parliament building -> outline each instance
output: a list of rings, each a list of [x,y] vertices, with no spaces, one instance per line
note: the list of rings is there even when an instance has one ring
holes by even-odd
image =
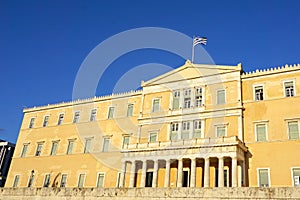
[[[290,65],[251,72],[244,72],[241,64],[234,66],[194,64],[187,60],[184,65],[167,73],[142,83],[141,90],[43,106],[24,109],[24,116],[5,187],[88,187],[121,188],[158,187],[162,188],[177,187],[299,187],[300,167],[300,129],[300,64]]]

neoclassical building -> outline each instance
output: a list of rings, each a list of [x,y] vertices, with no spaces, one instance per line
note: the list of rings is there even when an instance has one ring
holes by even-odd
[[[241,187],[245,186],[256,187],[299,186],[300,166],[300,157],[296,155],[300,149],[299,129],[300,109],[300,65],[286,66],[248,73],[243,72],[241,64],[230,66],[195,64],[187,61],[184,65],[160,76],[142,83],[142,90],[55,104],[24,109],[24,116],[7,180],[6,187],[121,187],[129,188],[136,187]]]

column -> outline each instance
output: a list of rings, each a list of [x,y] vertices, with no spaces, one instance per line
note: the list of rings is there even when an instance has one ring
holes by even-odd
[[[237,187],[237,159],[236,157],[232,157],[232,187]]]
[[[157,187],[157,183],[158,171],[158,160],[155,160],[154,163],[154,169],[153,174],[152,187]]]
[[[191,161],[191,180],[190,187],[195,187],[196,185],[196,158],[192,158]]]
[[[147,166],[147,162],[145,159],[142,163],[142,167],[141,182],[140,187],[145,187],[146,175]]]
[[[182,179],[183,165],[183,160],[182,159],[178,159],[178,166],[177,181],[177,187],[182,187]]]
[[[166,164],[165,175],[164,187],[169,187],[170,175],[170,160],[166,160]]]
[[[126,168],[126,161],[122,161],[122,167],[121,171],[120,182],[119,187],[124,187],[125,186],[125,182]]]
[[[218,187],[224,187],[224,159],[223,157],[219,157],[218,160]]]
[[[132,188],[134,187],[135,177],[136,164],[135,161],[132,161],[131,172],[130,176],[130,180],[129,187]]]
[[[210,162],[209,157],[207,158],[205,158],[205,162],[204,165],[205,163],[204,170],[204,187],[210,187],[210,167],[209,169],[210,165]]]

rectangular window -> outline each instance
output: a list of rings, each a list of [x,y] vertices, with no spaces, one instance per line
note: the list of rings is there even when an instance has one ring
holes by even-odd
[[[156,142],[157,140],[157,135],[158,137],[157,132],[152,132],[150,133],[149,134],[149,142]]]
[[[152,112],[158,112],[159,111],[160,103],[160,99],[154,99],[153,101]]]
[[[46,174],[45,177],[43,187],[49,187],[50,183],[50,174]]]
[[[66,187],[67,178],[67,174],[62,174],[60,185],[60,187]]]
[[[114,117],[114,112],[115,108],[113,107],[109,107],[108,118],[109,119],[115,118]]]
[[[190,126],[190,122],[183,122],[182,125],[182,139],[186,140],[189,139]]]
[[[201,138],[201,120],[195,120],[194,123],[194,138]]]
[[[92,138],[86,138],[85,141],[84,153],[89,153],[91,149],[91,146]]]
[[[184,108],[190,108],[191,106],[191,89],[186,89],[188,90],[184,90]]]
[[[266,132],[266,124],[256,124],[256,140],[260,142],[261,141],[267,141]]]
[[[44,127],[48,126],[49,116],[45,116],[44,119],[43,123],[43,127]]]
[[[216,127],[217,129],[217,137],[222,137],[226,136],[226,126],[220,126]]]
[[[41,143],[40,142],[37,146],[37,147],[36,151],[35,156],[40,156],[43,144]]]
[[[122,147],[123,148],[128,145],[130,140],[130,136],[123,136]]]
[[[290,97],[294,96],[294,85],[293,81],[286,81],[288,82],[284,82],[285,95],[286,97]]]
[[[36,118],[32,118],[30,119],[29,128],[33,128],[34,127],[35,119]]]
[[[127,117],[133,116],[133,112],[134,104],[128,104],[127,109]]]
[[[73,124],[74,123],[78,123],[79,121],[80,116],[80,112],[78,111],[77,110],[74,114]]]
[[[293,178],[292,176],[293,181],[293,185],[297,187],[299,187],[300,185],[300,168],[293,168],[292,170],[292,174]]]
[[[56,153],[58,146],[58,141],[54,141],[56,142],[52,142],[52,146],[51,150],[50,155],[56,155]]]
[[[79,177],[78,182],[78,186],[79,188],[83,188],[84,187],[85,175],[86,174],[80,174]]]
[[[173,109],[179,109],[180,99],[180,91],[178,90],[179,91],[174,91],[173,94]]]
[[[103,173],[98,173],[97,182],[96,188],[97,187],[102,187],[100,188],[104,187],[104,178],[105,174]]]
[[[95,109],[93,109],[91,110],[90,121],[96,121],[96,116],[97,110]]]
[[[103,145],[102,152],[108,152],[109,151],[110,139],[111,138],[104,138],[103,141]]]
[[[16,175],[14,179],[13,185],[14,189],[16,187],[18,187],[20,176],[21,175]]]
[[[293,122],[288,122],[289,140],[290,139],[299,139],[299,132],[298,121],[291,121]]]
[[[259,187],[268,187],[270,186],[269,181],[269,169],[259,169],[258,172],[259,183]]]
[[[171,141],[175,141],[178,140],[178,133],[179,127],[179,123],[172,123],[171,126],[171,130],[170,139]]]
[[[264,99],[263,86],[256,86],[254,87],[255,99],[257,101],[259,101]]]
[[[218,90],[217,93],[217,104],[225,104],[225,90]]]
[[[60,114],[59,116],[57,125],[61,125],[63,122],[64,118],[64,114]]]
[[[21,156],[21,157],[25,157],[27,152],[28,146],[28,144],[24,144],[22,149]]]
[[[202,88],[196,88],[195,93],[195,107],[201,107],[202,105]]]
[[[74,143],[74,141],[73,140],[69,140],[67,150],[67,154],[72,154]]]

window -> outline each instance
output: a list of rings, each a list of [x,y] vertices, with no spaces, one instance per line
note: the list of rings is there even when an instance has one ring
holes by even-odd
[[[254,87],[255,99],[257,101],[259,101],[264,99],[263,88],[263,86],[256,86]]]
[[[67,178],[67,174],[62,174],[60,185],[60,187],[66,187]]]
[[[269,169],[258,169],[258,173],[259,187],[268,187],[270,186],[269,181]]]
[[[21,157],[25,157],[27,152],[28,146],[28,144],[24,144],[22,149],[21,156]]]
[[[33,128],[34,127],[35,119],[36,118],[32,118],[30,119],[29,128]]]
[[[64,118],[64,114],[60,114],[59,116],[57,125],[61,125],[63,122]]]
[[[128,104],[127,109],[127,117],[133,116],[133,112],[134,104]]]
[[[189,139],[190,124],[190,122],[183,122],[182,125],[182,139],[186,140]]]
[[[92,138],[86,138],[85,141],[84,153],[89,153],[91,149],[91,144]]]
[[[288,82],[284,82],[285,97],[290,97],[295,96],[294,91],[294,85],[293,81],[286,81]]]
[[[43,127],[44,127],[48,126],[49,116],[45,116],[44,119],[43,123]]]
[[[201,138],[201,120],[195,120],[194,123],[194,138]]]
[[[300,185],[300,168],[292,168],[292,175],[293,185],[297,187],[299,187]]]
[[[157,132],[152,132],[150,133],[149,134],[149,142],[156,142],[157,140],[157,135],[158,137]]]
[[[256,124],[256,141],[260,142],[261,141],[267,141],[266,132],[266,124]]]
[[[105,174],[103,173],[98,173],[97,182],[96,188],[97,187],[104,187],[104,178]]]
[[[40,142],[37,146],[37,147],[36,151],[35,156],[40,156],[43,144],[41,143]]]
[[[79,176],[78,183],[78,187],[81,188],[84,186],[85,176],[85,174],[80,174]]]
[[[91,110],[90,121],[96,121],[96,116],[97,110],[95,109],[93,109]]]
[[[116,187],[119,188],[121,187],[120,182],[121,177],[121,173],[119,172],[118,172],[116,184]]]
[[[104,138],[103,141],[103,145],[102,152],[108,152],[109,150],[110,138]]]
[[[217,93],[217,104],[225,104],[225,90],[218,90]]]
[[[69,140],[67,150],[67,154],[72,154],[74,144],[74,140]]]
[[[171,129],[170,140],[174,141],[178,140],[178,133],[179,127],[179,123],[172,123],[171,125]]]
[[[288,127],[289,139],[299,139],[299,132],[298,121],[291,121],[293,122],[288,122]]]
[[[188,90],[184,90],[184,108],[190,108],[191,106],[191,89],[186,89]]]
[[[52,142],[52,146],[51,150],[50,155],[56,155],[56,153],[58,146],[58,141],[54,141],[56,142]]]
[[[129,144],[130,136],[123,136],[122,148],[123,148]]]
[[[109,119],[115,118],[114,117],[114,112],[115,108],[113,107],[109,107],[108,118]]]
[[[32,169],[31,174],[29,177],[28,183],[27,187],[31,187],[33,185],[35,174],[34,173],[34,169],[33,171]]]
[[[217,132],[217,137],[222,137],[226,136],[226,126],[218,126],[217,128],[216,126]]]
[[[77,110],[74,114],[73,124],[74,123],[78,123],[79,122],[80,112],[78,111]]]
[[[180,91],[178,90],[176,91],[174,91],[173,94],[173,109],[178,109],[179,108],[180,100]]]
[[[160,103],[160,99],[154,99],[153,101],[152,112],[156,112],[159,111]]]
[[[48,187],[50,184],[50,174],[46,174],[45,177],[43,187]]]
[[[202,88],[196,88],[195,93],[195,107],[201,107],[202,105]]]
[[[14,179],[13,186],[14,187],[18,187],[20,176],[21,175],[16,175]]]

